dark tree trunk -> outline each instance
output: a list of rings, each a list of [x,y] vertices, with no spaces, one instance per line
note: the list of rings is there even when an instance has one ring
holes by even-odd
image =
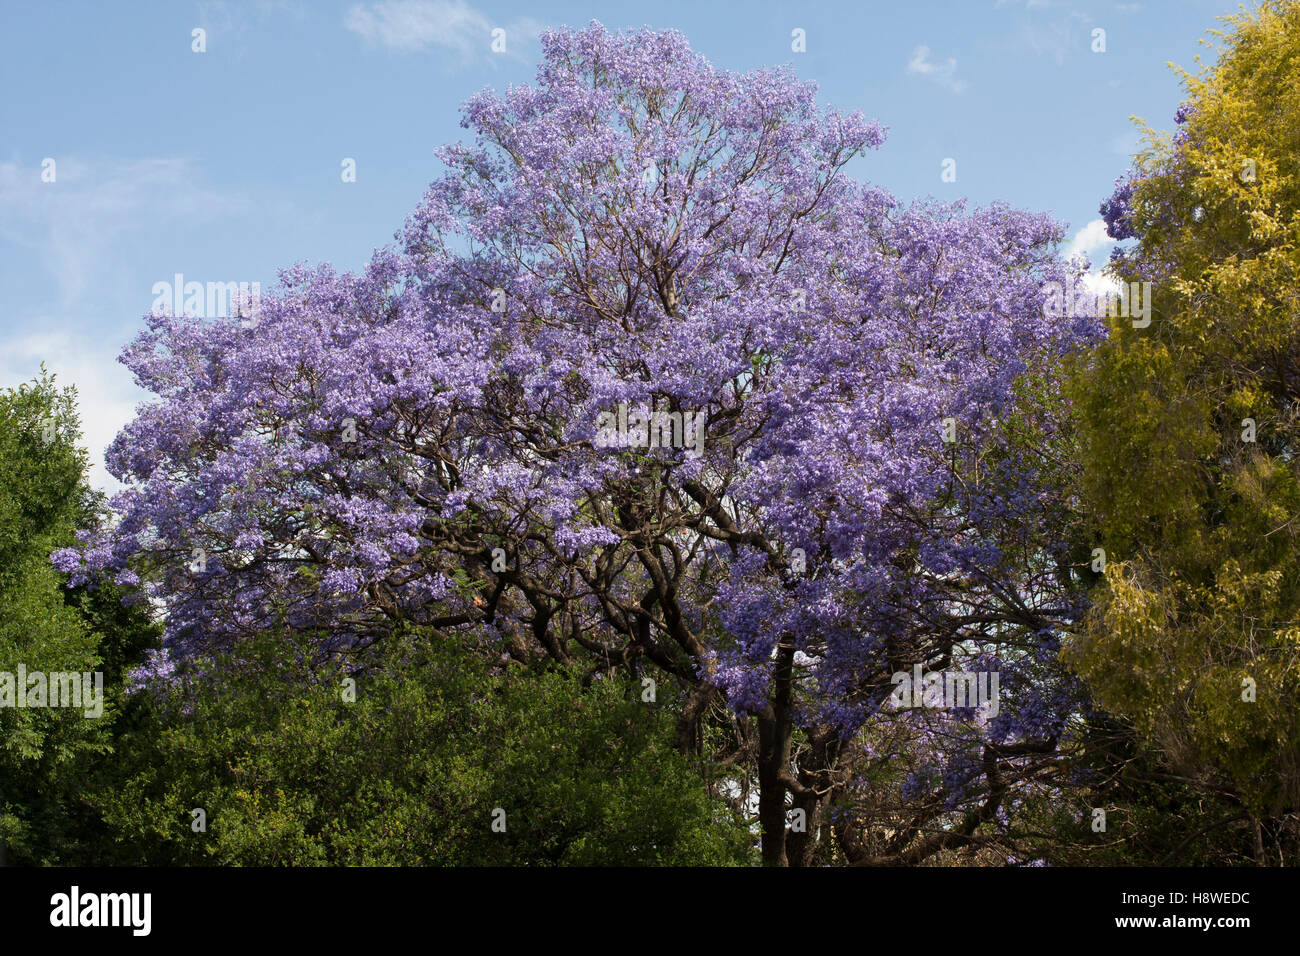
[[[803,811],[804,829],[800,832],[792,829],[788,834],[786,847],[789,866],[805,867],[813,865],[818,845],[818,832],[832,792],[841,746],[839,735],[833,728],[820,727],[808,731],[809,747],[799,757],[798,788],[794,788],[794,808]]]
[[[772,686],[772,697],[766,710],[758,716],[759,743],[758,766],[759,787],[759,813],[762,859],[765,866],[787,866],[785,800],[790,764],[792,725],[791,718],[792,683],[794,650],[792,645],[783,642],[778,651]]]

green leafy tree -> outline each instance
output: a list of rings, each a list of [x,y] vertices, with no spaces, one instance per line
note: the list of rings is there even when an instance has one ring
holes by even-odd
[[[1146,745],[1188,786],[1226,801],[1229,816],[1245,813],[1253,823],[1252,854],[1260,863],[1294,858],[1300,802],[1300,458],[1300,83],[1300,5],[1273,1],[1227,20],[1218,61],[1196,74],[1182,74],[1190,97],[1177,114],[1182,128],[1171,138],[1152,133],[1132,175],[1103,208],[1114,237],[1138,240],[1115,260],[1113,271],[1122,282],[1153,282],[1155,312],[1148,327],[1113,318],[1110,338],[1076,383],[1086,470],[1084,492],[1098,520],[1109,561],[1086,631],[1074,648],[1074,660],[1102,707],[1130,722]]]
[[[12,697],[0,710],[0,863],[59,863],[77,860],[85,842],[96,839],[96,818],[81,794],[83,780],[100,769],[112,748],[122,674],[158,636],[143,608],[122,606],[122,590],[111,583],[68,590],[65,578],[51,565],[50,552],[73,542],[75,528],[95,526],[103,519],[101,499],[90,491],[85,479],[86,455],[76,444],[79,434],[75,389],[57,389],[52,376],[43,371],[33,382],[0,392],[0,606],[0,675],[8,675]],[[82,708],[17,706],[17,694],[26,702],[29,687],[17,685],[21,672],[101,672],[105,697],[103,713],[89,718]]]
[[[492,669],[482,656],[436,640],[399,639],[358,672],[355,661],[314,659],[307,634],[270,634],[153,689],[149,715],[113,782],[98,795],[115,830],[115,863],[263,865],[722,865],[748,862],[753,838],[747,827],[710,793],[698,768],[675,749],[672,696],[646,701],[640,685],[599,679],[586,686],[566,672]]]

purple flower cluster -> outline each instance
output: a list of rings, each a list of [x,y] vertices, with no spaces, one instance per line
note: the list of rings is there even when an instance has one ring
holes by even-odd
[[[339,647],[379,640],[400,624],[471,628],[510,643],[528,639],[562,660],[581,650],[614,661],[643,656],[687,679],[703,675],[739,709],[763,711],[781,678],[774,662],[792,656],[797,719],[852,733],[879,714],[892,669],[962,645],[960,594],[992,581],[1048,620],[1065,614],[1054,596],[1012,579],[1004,529],[1010,522],[1051,539],[1035,522],[1046,513],[1034,463],[1006,438],[1019,376],[1100,335],[1094,319],[1046,317],[1041,288],[1065,277],[1057,222],[1002,206],[906,204],[843,173],[850,158],[884,143],[885,130],[861,116],[816,109],[813,88],[780,69],[738,75],[714,69],[673,32],[613,35],[598,26],[545,34],[536,85],[476,95],[463,110],[473,141],[441,151],[448,172],[432,185],[398,236],[359,276],[303,266],[285,270],[254,326],[154,315],[121,359],[155,398],[114,441],[107,463],[126,488],[112,503],[121,520],[53,558],[76,582],[97,574],[123,575],[167,607],[167,647],[174,657],[198,656],[278,623],[321,629]],[[1024,660],[998,659],[1008,686],[1023,674],[1024,703],[952,745],[932,744],[946,768],[916,780],[944,783],[955,802],[978,767],[972,746],[1059,731],[1067,693],[1041,683],[1047,668],[1033,652],[1035,636]],[[618,405],[707,411],[704,450],[599,448],[597,421]],[[1102,209],[1114,237],[1122,238],[1127,186]],[[978,449],[990,450],[981,482],[955,479]]]
[[[1132,210],[1131,206],[1134,184],[1134,173],[1131,168],[1125,175],[1115,180],[1114,189],[1110,197],[1101,204],[1099,211],[1107,227],[1107,233],[1112,239],[1119,240],[1131,238],[1135,235],[1132,228]]]

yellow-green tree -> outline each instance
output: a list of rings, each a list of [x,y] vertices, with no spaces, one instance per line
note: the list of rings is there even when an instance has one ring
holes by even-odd
[[[1226,29],[1214,32],[1220,55],[1212,65],[1182,75],[1188,93],[1173,137],[1148,132],[1148,145],[1103,209],[1113,237],[1136,239],[1111,265],[1117,280],[1153,283],[1154,311],[1149,325],[1118,316],[1110,320],[1111,334],[1074,383],[1085,459],[1084,496],[1097,516],[1106,575],[1072,657],[1102,706],[1129,721],[1176,773],[1237,802],[1256,822],[1255,856],[1277,862],[1269,843],[1294,846],[1300,797],[1300,376],[1300,3],[1276,1],[1225,19]]]

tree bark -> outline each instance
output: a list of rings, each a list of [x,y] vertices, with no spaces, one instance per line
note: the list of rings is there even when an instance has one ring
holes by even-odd
[[[772,694],[767,709],[757,717],[759,736],[758,772],[759,782],[759,815],[762,859],[765,866],[787,866],[785,813],[786,779],[789,773],[792,727],[791,718],[792,685],[794,646],[783,641],[778,650],[774,673]]]

